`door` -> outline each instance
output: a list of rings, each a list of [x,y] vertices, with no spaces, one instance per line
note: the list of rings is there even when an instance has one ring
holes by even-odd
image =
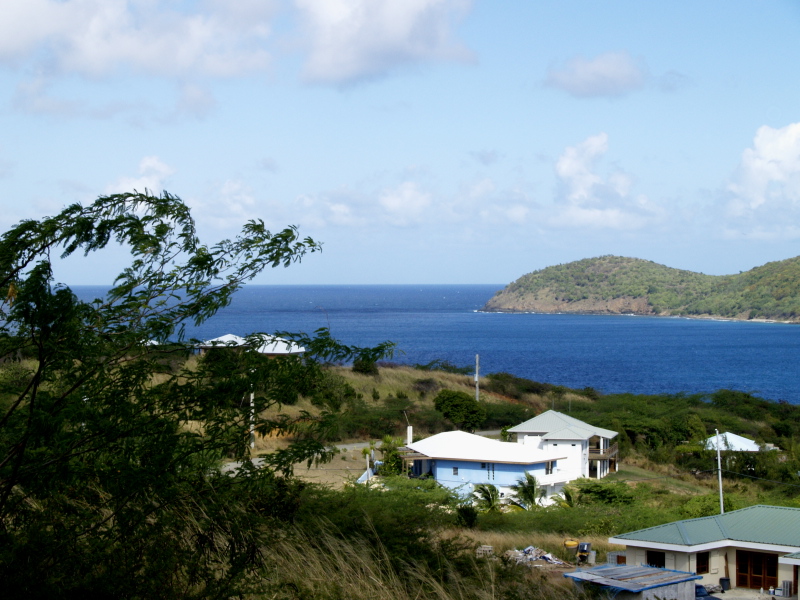
[[[778,587],[778,555],[749,551],[737,550],[736,581],[736,586],[753,589],[767,589],[771,586]]]

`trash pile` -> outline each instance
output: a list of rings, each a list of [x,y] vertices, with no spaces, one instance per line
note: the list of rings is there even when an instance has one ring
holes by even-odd
[[[573,565],[560,559],[549,553],[533,546],[529,546],[522,550],[515,549],[506,551],[503,556],[507,562],[515,564],[524,564],[531,567],[543,567],[543,564],[533,564],[537,561],[543,561],[551,565],[572,567]]]

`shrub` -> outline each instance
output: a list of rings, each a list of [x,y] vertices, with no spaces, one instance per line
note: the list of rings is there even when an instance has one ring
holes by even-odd
[[[441,390],[434,399],[434,405],[437,411],[441,413],[457,427],[462,428],[468,431],[473,431],[484,423],[486,419],[486,408],[465,392],[449,390]]]

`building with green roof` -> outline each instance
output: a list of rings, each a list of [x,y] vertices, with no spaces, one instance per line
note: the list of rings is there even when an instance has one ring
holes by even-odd
[[[720,579],[728,579],[731,586],[758,589],[779,588],[786,581],[791,582],[793,591],[797,589],[798,567],[800,563],[800,509],[774,506],[757,505],[720,515],[684,520],[618,535],[609,539],[610,543],[626,545],[626,563],[636,565],[640,564],[693,572],[703,577],[702,583],[720,583]]]

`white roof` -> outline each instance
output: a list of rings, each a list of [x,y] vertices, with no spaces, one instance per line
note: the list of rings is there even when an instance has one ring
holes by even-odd
[[[559,455],[551,451],[544,451],[533,446],[499,441],[460,431],[452,431],[437,434],[423,440],[407,445],[407,448],[430,458],[483,462],[523,464],[531,464],[566,458],[563,454]]]
[[[594,436],[598,436],[610,439],[617,436],[618,432],[597,427],[556,411],[550,410],[509,429],[509,433],[516,433],[542,434],[544,439],[565,440],[581,440],[588,439]]]
[[[736,434],[727,432],[719,434],[720,442],[720,450],[746,451],[749,452],[758,452],[760,449],[757,443],[752,440]],[[706,449],[713,450],[717,449],[716,434],[705,440],[704,445]]]
[[[305,348],[298,346],[287,340],[275,336],[264,334],[259,334],[254,337],[261,341],[261,345],[256,349],[259,353],[272,355],[279,354],[297,354],[305,352]],[[198,346],[201,348],[209,348],[229,346],[243,346],[248,345],[248,339],[232,334],[227,334],[210,340],[205,341]]]

